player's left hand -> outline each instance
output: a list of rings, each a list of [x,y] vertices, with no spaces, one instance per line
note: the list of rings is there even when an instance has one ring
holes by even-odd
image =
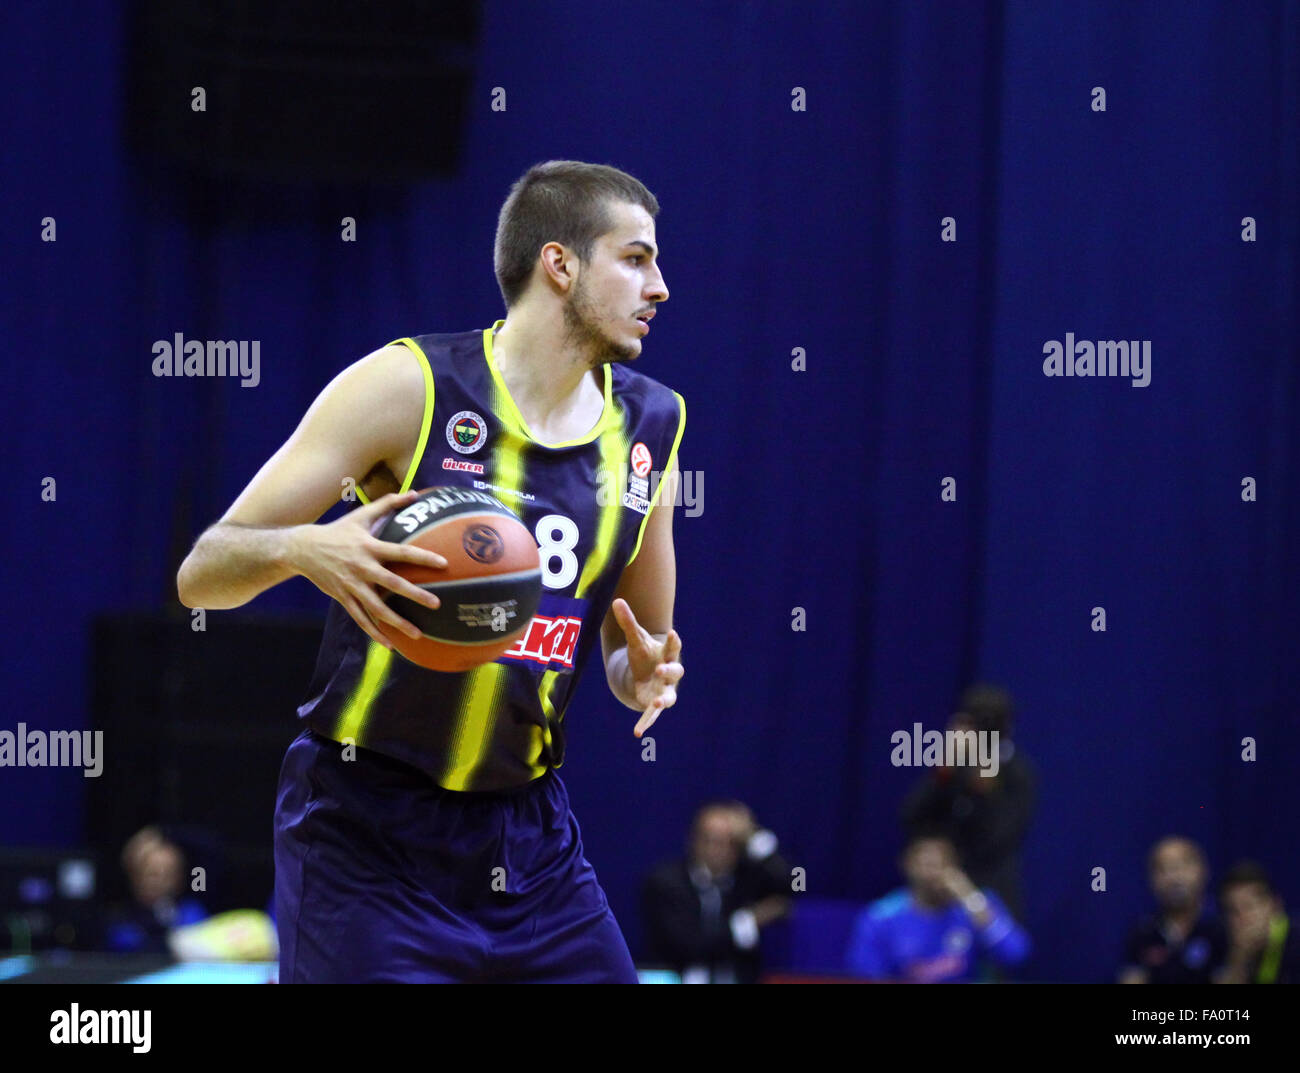
[[[638,738],[653,725],[663,710],[673,705],[677,699],[676,686],[685,672],[680,661],[682,645],[680,636],[671,627],[663,642],[640,626],[626,600],[619,598],[613,602],[612,611],[627,641],[627,663],[637,704],[644,710],[634,729],[634,735]]]

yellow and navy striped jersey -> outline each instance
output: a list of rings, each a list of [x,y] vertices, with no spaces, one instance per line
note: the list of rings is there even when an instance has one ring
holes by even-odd
[[[487,491],[511,507],[538,541],[545,587],[539,610],[515,644],[500,659],[460,674],[427,670],[369,639],[338,603],[331,604],[308,700],[298,710],[299,718],[318,734],[368,748],[421,768],[444,788],[459,791],[502,790],[524,785],[563,763],[565,741],[563,719],[578,678],[594,647],[624,567],[637,556],[648,520],[662,493],[659,477],[671,469],[685,426],[685,402],[676,392],[621,364],[603,365],[604,409],[592,431],[577,439],[549,445],[534,438],[511,397],[493,359],[492,337],[502,320],[488,329],[456,334],[435,334],[397,340],[413,352],[424,372],[425,406],[416,452],[400,490],[452,485]]]

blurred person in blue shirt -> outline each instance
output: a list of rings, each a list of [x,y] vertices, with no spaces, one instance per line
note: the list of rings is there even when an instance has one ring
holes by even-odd
[[[121,860],[131,886],[132,902],[113,913],[107,925],[104,946],[112,952],[168,954],[167,936],[173,929],[205,919],[208,915],[201,902],[189,895],[186,883],[187,872],[185,854],[181,847],[156,826],[150,825],[137,832],[126,844]]]
[[[924,983],[965,982],[989,979],[992,967],[1008,968],[1022,963],[1029,954],[1030,939],[994,892],[977,888],[960,868],[954,844],[944,835],[921,831],[910,837],[899,862],[908,884],[866,907],[857,918],[847,953],[847,969],[853,975],[870,979]]]

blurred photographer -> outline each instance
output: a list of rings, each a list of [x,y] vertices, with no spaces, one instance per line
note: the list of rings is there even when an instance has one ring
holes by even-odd
[[[985,777],[974,767],[938,767],[909,793],[902,806],[901,817],[909,836],[925,830],[941,830],[955,846],[962,866],[974,884],[994,890],[1015,918],[1023,919],[1020,850],[1034,812],[1036,775],[1028,759],[1014,744],[1011,737],[1014,706],[1010,694],[999,686],[980,683],[966,689],[947,729],[997,734],[999,763],[996,776]]]

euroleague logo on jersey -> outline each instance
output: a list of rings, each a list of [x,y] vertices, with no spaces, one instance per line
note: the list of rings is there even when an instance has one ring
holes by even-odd
[[[628,477],[627,486],[622,498],[623,505],[641,514],[647,514],[650,506],[649,498],[650,492],[648,478],[652,464],[652,454],[643,442],[639,441],[633,445],[630,454],[632,475]]]
[[[486,442],[487,426],[482,416],[472,411],[460,411],[452,416],[446,427],[446,435],[449,445],[456,451],[462,454],[469,454],[478,451]]]

